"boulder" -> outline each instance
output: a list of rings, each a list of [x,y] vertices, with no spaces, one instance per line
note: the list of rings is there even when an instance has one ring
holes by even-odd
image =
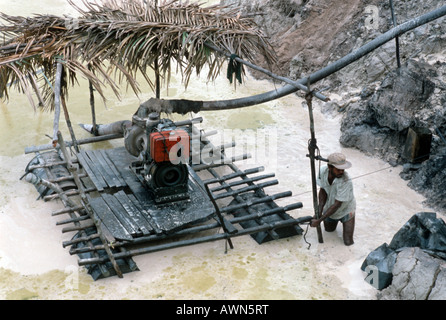
[[[360,268],[367,273],[365,280],[379,290],[381,290],[393,285],[390,296],[396,296],[400,298],[404,296],[410,299],[423,299],[443,296],[446,286],[441,290],[437,286],[445,284],[446,280],[442,278],[446,272],[443,268],[446,268],[446,223],[440,218],[436,218],[436,213],[428,212],[423,212],[413,215],[394,236],[390,244],[384,243],[369,254]],[[426,282],[423,288],[419,285],[412,285],[422,281]],[[418,248],[407,253],[407,248]],[[407,270],[415,273],[410,276]],[[423,262],[417,263],[422,258]],[[407,288],[403,292],[402,287]]]
[[[416,246],[411,248],[404,248],[397,256],[393,269],[393,278],[392,283],[378,294],[378,299],[383,300],[442,300],[446,299],[446,264],[444,260],[435,258],[427,254],[421,249]]]

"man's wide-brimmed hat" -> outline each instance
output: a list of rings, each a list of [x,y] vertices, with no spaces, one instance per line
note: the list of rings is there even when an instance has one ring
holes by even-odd
[[[333,153],[328,156],[328,164],[333,166],[337,168],[338,169],[347,169],[351,167],[352,166],[351,162],[347,161],[345,155],[341,153]]]

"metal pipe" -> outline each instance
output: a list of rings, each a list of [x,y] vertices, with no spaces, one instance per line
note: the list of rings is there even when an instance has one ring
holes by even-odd
[[[220,177],[216,177],[206,180],[203,181],[203,182],[208,184],[221,182],[232,179],[238,177],[240,177],[242,175],[246,175],[260,172],[264,171],[264,167],[262,166],[259,167],[248,169],[244,171],[236,172]]]
[[[275,175],[274,173],[270,173],[270,174],[261,175],[250,178],[245,179],[232,182],[225,186],[222,185],[211,189],[212,192],[214,192],[222,190],[228,187],[239,186],[237,185],[246,184],[253,182],[264,179],[275,177]]]
[[[218,194],[214,196],[215,200],[240,194],[246,192],[264,188],[269,186],[276,185],[279,183],[277,179],[269,181],[263,183],[250,185],[250,186],[237,189],[223,193]]]
[[[313,84],[333,74],[378,48],[390,40],[422,25],[428,23],[446,15],[446,4],[440,8],[406,22],[390,30],[374,39],[363,46],[340,59],[313,73],[306,78],[301,79],[296,82],[303,85],[307,83],[307,78],[311,78]],[[264,93],[248,97],[236,99],[215,101],[204,101],[201,111],[222,110],[251,106],[283,97],[299,90],[295,85],[288,84],[280,88]]]
[[[247,201],[239,204],[231,205],[224,207],[220,210],[223,213],[234,211],[234,210],[246,208],[257,204],[273,201],[280,198],[287,197],[291,196],[292,195],[291,191],[286,191],[288,192],[284,192],[268,196]]]
[[[246,229],[240,230],[236,233],[231,235],[224,233],[214,234],[216,235],[205,236],[195,239],[191,239],[158,245],[150,247],[128,250],[127,251],[114,254],[113,257],[117,259],[145,254],[175,248],[208,242],[220,240],[247,235],[264,231],[271,229],[277,229],[302,223],[308,222],[312,218],[309,216],[304,217],[291,220],[286,220],[275,222],[270,224],[266,224]],[[90,258],[77,260],[79,265],[100,264],[108,261],[108,257],[100,257],[98,258]]]
[[[109,134],[111,135],[107,135],[94,137],[78,140],[77,141],[78,145],[91,143],[114,139],[122,138],[124,136],[121,134]],[[51,144],[45,144],[47,145],[34,146],[26,147],[25,150],[25,154],[37,152],[46,150],[50,150],[54,148],[55,147]],[[71,141],[67,141],[66,144],[67,147],[70,147],[75,144]]]
[[[289,84],[296,87],[296,89],[298,89],[306,91],[308,89],[304,85],[296,81],[292,80],[288,78],[273,74],[273,73],[261,67],[255,65],[247,61],[245,61],[239,58],[240,57],[235,57],[234,60],[247,66],[268,76],[281,81]],[[215,51],[216,51],[230,58],[231,54],[225,52],[214,45],[208,42],[207,41],[204,45]],[[315,93],[315,96],[321,100],[327,102],[329,99],[323,95],[319,93]]]

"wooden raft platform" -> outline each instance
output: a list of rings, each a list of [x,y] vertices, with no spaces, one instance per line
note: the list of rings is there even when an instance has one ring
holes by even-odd
[[[158,234],[171,233],[190,224],[204,221],[214,215],[215,210],[203,187],[199,185],[199,179],[193,170],[189,169],[189,187],[190,199],[182,201],[177,201],[171,204],[158,205],[153,200],[150,194],[130,168],[136,158],[129,154],[125,147],[106,150],[80,151],[77,155],[80,163],[87,173],[100,195],[96,197],[88,195],[89,203],[104,225],[108,228],[115,239],[132,241],[136,237]]]
[[[262,181],[274,177],[274,174],[254,175],[264,170],[262,166],[241,171],[234,163],[237,159],[247,159],[246,155],[228,160],[224,154],[224,147],[212,147],[214,151],[220,152],[222,161],[210,164],[188,165],[190,198],[166,204],[155,204],[148,190],[143,186],[131,167],[136,158],[129,154],[124,147],[104,150],[83,150],[70,153],[60,136],[62,142],[59,148],[44,154],[39,151],[25,171],[39,175],[38,191],[45,201],[60,199],[66,207],[51,214],[54,215],[68,214],[70,218],[59,221],[57,225],[72,225],[63,228],[62,233],[76,232],[71,239],[63,242],[63,247],[70,247],[70,254],[79,255],[78,265],[85,266],[95,280],[138,270],[137,266],[131,258],[137,255],[218,240],[226,240],[233,249],[231,238],[250,234],[259,244],[269,241],[302,234],[299,224],[307,223],[312,217],[293,218],[286,212],[303,207],[300,202],[282,206],[277,205],[277,200],[291,196],[290,191],[269,195],[264,192],[264,188],[278,184],[277,180]],[[210,144],[209,140],[202,138],[202,148]],[[41,185],[50,186],[43,190]],[[217,172],[230,172],[222,175]]]

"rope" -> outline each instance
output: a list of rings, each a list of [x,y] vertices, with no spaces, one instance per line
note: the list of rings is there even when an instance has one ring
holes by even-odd
[[[393,168],[395,166],[389,165],[391,166],[384,167],[384,168],[369,172],[352,178],[349,180],[353,180],[367,176],[378,172]],[[292,196],[290,197],[295,197],[309,193],[313,192],[311,191],[306,191]],[[414,161],[425,157],[428,155],[423,155],[414,159]],[[321,161],[319,161],[319,168],[320,170],[320,165]]]
[[[303,238],[306,244],[307,242],[308,246],[307,249],[309,250],[311,246],[311,243],[307,241],[306,236],[307,233],[309,228],[310,223],[307,223],[307,226],[305,232],[303,236]]]

